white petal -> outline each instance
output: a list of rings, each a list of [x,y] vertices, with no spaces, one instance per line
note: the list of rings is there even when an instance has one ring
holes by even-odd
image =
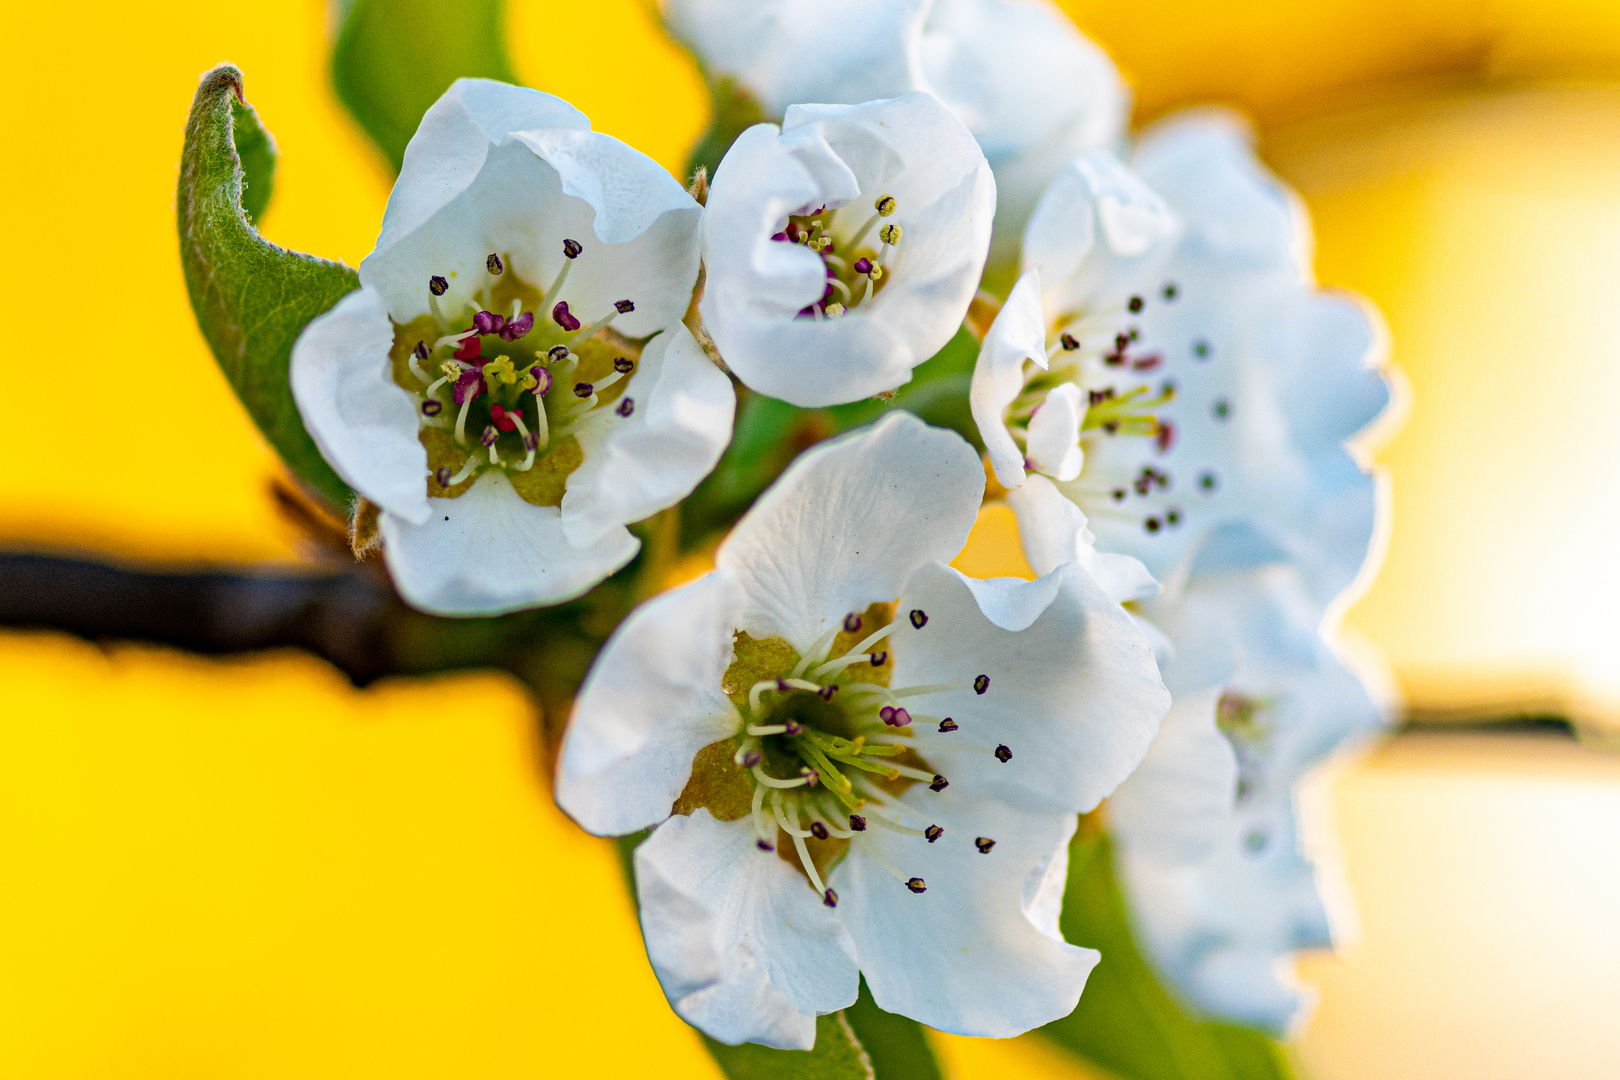
[[[989,793],[1019,807],[1037,811],[1088,811],[1139,764],[1170,702],[1156,669],[1150,646],[1127,612],[1106,596],[1082,569],[1071,562],[1032,583],[1009,579],[975,581],[940,563],[929,563],[914,574],[901,601],[900,612],[923,611],[927,620],[919,630],[911,618],[900,618],[892,639],[895,666],[891,685],[970,684],[981,674],[989,677],[988,689],[982,695],[969,688],[907,699],[910,712],[955,718],[965,741],[992,747],[1004,743],[1013,754],[1005,764],[983,749],[927,750],[928,760],[951,781],[952,789]],[[953,736],[940,734],[934,741],[945,746]]]
[[[1072,383],[1064,383],[1050,390],[1028,424],[1027,452],[1031,461],[1039,470],[1059,481],[1071,481],[1080,474],[1083,457],[1079,441],[1080,424],[1085,410],[1081,404],[1079,387]]]
[[[904,799],[918,812],[943,825],[946,833],[934,844],[874,827],[859,835],[830,882],[840,897],[840,913],[853,941],[862,971],[878,1005],[941,1030],[975,1036],[1010,1037],[1070,1013],[1099,954],[1067,944],[1058,933],[1057,919],[1067,868],[1067,847],[1076,825],[1074,815],[1019,812],[992,799],[968,799],[952,792],[922,792]],[[886,868],[925,879],[926,893],[914,894]],[[981,835],[996,841],[989,854],[980,853],[972,842]]]
[[[1136,850],[1167,861],[1196,862],[1208,855],[1231,822],[1238,769],[1231,745],[1216,727],[1216,702],[1222,690],[1217,687],[1176,698],[1139,768],[1121,784],[1110,800],[1110,821],[1121,842]]]
[[[546,128],[589,130],[589,120],[565,101],[545,93],[490,80],[463,78],[456,81],[424,115],[405,152],[400,174],[390,195],[374,257],[379,257],[401,238],[408,236],[469,188],[481,170],[491,146],[505,143],[513,131]]]
[[[450,317],[468,310],[473,296],[488,280],[485,262],[491,252],[503,254],[511,271],[536,288],[548,288],[565,262],[564,239],[574,240],[584,247],[558,297],[546,297],[547,310],[560,298],[583,323],[611,314],[616,300],[632,300],[634,311],[617,317],[614,327],[633,337],[653,333],[680,318],[688,304],[698,265],[697,234],[702,211],[671,176],[648,158],[607,135],[584,130],[582,124],[549,129],[483,131],[489,142],[473,176],[457,180],[462,189],[427,215],[387,219],[377,248],[361,263],[361,282],[382,291],[395,322],[407,322],[430,310],[428,282],[433,275],[445,277],[449,290],[436,303]],[[545,117],[515,117],[525,122]]]
[[[440,614],[465,615],[500,613],[561,602],[579,596],[633,559],[640,544],[625,528],[610,532],[586,548],[576,548],[566,540],[558,508],[534,506],[518,496],[503,471],[487,470],[461,497],[429,500],[431,512],[426,523],[418,526],[388,514],[381,521],[385,555],[397,588],[414,607]]]
[[[847,934],[801,873],[774,854],[757,850],[749,821],[718,822],[704,809],[666,821],[634,854],[642,924],[649,957],[675,1012],[713,1037],[730,1045],[749,1041],[785,1049],[810,1049],[815,1042],[815,1016],[852,1005],[857,995],[858,976]]]
[[[1074,561],[1086,570],[1110,599],[1122,603],[1155,595],[1161,588],[1140,561],[1132,557],[1097,551],[1083,512],[1044,476],[1033,475],[1021,486],[1008,492],[1007,501],[1017,515],[1021,539],[1026,558],[1037,574],[1047,574],[1066,562]]]
[[[717,553],[718,566],[735,574],[747,590],[748,604],[741,627],[755,636],[780,635],[803,651],[837,620],[871,603],[897,598],[913,570],[931,560],[954,558],[975,521],[983,490],[983,470],[970,446],[956,433],[928,427],[910,413],[891,412],[873,426],[822,444],[801,455],[741,520]]]
[[[693,759],[700,749],[737,732],[741,720],[720,684],[731,659],[732,629],[743,597],[730,577],[716,572],[653,599],[634,610],[603,647],[579,693],[559,759],[556,788],[557,803],[586,830],[599,835],[624,835],[665,819],[690,777]]]
[[[736,394],[729,379],[712,364],[684,325],[677,323],[647,345],[622,397],[633,400],[631,416],[620,416],[616,408],[603,410],[576,432],[585,459],[569,478],[561,506],[563,526],[571,544],[584,548],[616,528],[647,517],[681,500],[713,469],[731,436]]]
[[[807,408],[845,403],[896,387],[954,336],[976,289],[988,247],[995,187],[988,165],[967,130],[931,94],[913,93],[891,100],[852,106],[794,106],[774,146],[767,143],[769,127],[744,132],[718,169],[706,209],[703,245],[708,284],[700,307],[706,327],[731,369],[751,388]],[[850,202],[850,209],[830,226],[836,239],[850,239],[872,213],[869,208],[881,194],[895,197],[904,238],[886,257],[883,290],[833,319],[799,318],[800,310],[820,300],[827,283],[821,257],[796,245],[771,241],[790,212]],[[859,195],[851,200],[849,177],[859,183]]]
[[[1026,222],[1041,194],[1065,162],[1082,152],[1114,147],[1122,137],[1130,97],[1116,69],[1103,51],[1080,34],[1069,19],[1053,5],[999,0],[936,0],[925,25],[921,52],[930,87],[952,107],[978,138],[995,171],[998,193],[995,260],[1015,253]]]
[[[1044,318],[1039,271],[1032,270],[1020,277],[985,336],[975,366],[970,392],[970,408],[997,480],[1008,489],[1017,488],[1025,480],[1024,455],[1006,429],[1005,411],[1024,389],[1024,364],[1030,360],[1043,369],[1047,367]]]
[[[292,392],[305,425],[325,459],[350,486],[389,513],[418,525],[430,514],[427,495],[427,454],[419,439],[415,397],[392,381],[393,330],[378,292],[361,287],[307,325],[295,343],[289,369]]]
[[[1046,303],[1053,311],[1074,311],[1094,302],[1103,283],[1138,273],[1166,253],[1167,242],[1177,234],[1178,223],[1163,199],[1112,154],[1097,152],[1073,159],[1057,176],[1031,215],[1024,237],[1022,261],[1025,269],[1040,268],[1046,287]]]
[[[754,94],[771,117],[781,117],[790,105],[806,102],[858,102],[893,97],[922,85],[920,72],[915,71],[915,45],[928,0],[894,0],[878,4],[868,0],[664,0],[661,5],[669,31],[696,53],[710,77],[731,76]]]

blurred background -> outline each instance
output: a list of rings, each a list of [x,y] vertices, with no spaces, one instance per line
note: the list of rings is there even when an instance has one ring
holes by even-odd
[[[1309,1077],[1613,1077],[1620,1054],[1620,755],[1620,513],[1620,8],[1604,3],[1319,0],[1313,3],[1067,2],[1063,4],[1136,85],[1138,123],[1191,103],[1226,102],[1253,117],[1263,158],[1302,194],[1316,225],[1318,278],[1377,303],[1406,383],[1403,426],[1366,446],[1391,477],[1394,514],[1382,570],[1346,612],[1346,627],[1387,664],[1406,704],[1404,732],[1367,756],[1333,764],[1305,793],[1318,844],[1333,844],[1359,921],[1349,949],[1304,964],[1321,1004],[1294,1044]],[[100,647],[54,633],[0,633],[0,1074],[17,1077],[550,1076],[719,1076],[698,1041],[668,1010],[646,963],[612,847],[579,834],[553,807],[538,774],[534,707],[516,682],[493,674],[388,682],[360,691],[320,661],[293,651],[215,661],[134,644]],[[183,124],[199,73],[228,59],[283,152],[264,233],[279,244],[357,264],[375,239],[390,172],[338,106],[326,74],[328,14],[317,0],[155,6],[64,1],[0,11],[3,312],[16,384],[0,435],[0,548],[168,563],[306,565],[307,555],[268,494],[277,466],[216,370],[191,316],[176,254],[174,191]],[[507,41],[524,82],[568,97],[605,130],[677,170],[708,117],[701,78],[637,0],[511,0]],[[957,1077],[1088,1076],[1040,1042],[940,1039]],[[986,520],[966,558],[986,569],[1018,561],[1005,519]],[[66,340],[111,343],[87,370]]]

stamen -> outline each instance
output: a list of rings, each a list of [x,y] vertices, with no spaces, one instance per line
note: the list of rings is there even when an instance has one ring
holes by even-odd
[[[897,246],[903,235],[903,230],[900,225],[892,223],[883,227],[879,232],[879,238],[885,246]]]
[[[439,486],[446,488],[451,486],[452,470],[447,466],[441,466],[434,472],[434,477]]]
[[[563,243],[564,253],[567,259],[572,260],[577,258],[582,252],[583,248],[578,242],[571,239],[565,239]]]
[[[994,751],[994,756],[1000,761],[1004,763],[1010,760],[1012,756],[1011,750],[1004,744],[999,744]]]
[[[571,333],[580,329],[581,323],[570,311],[567,301],[558,301],[554,306],[552,312],[552,318],[560,328]]]
[[[909,619],[914,628],[919,629],[923,628],[926,624],[928,620],[927,614],[920,609],[912,609],[909,613]]]
[[[429,417],[435,417],[439,415],[443,408],[442,402],[431,398],[421,403],[421,411],[424,416]]]
[[[615,410],[618,416],[627,418],[632,415],[634,408],[634,399],[628,396],[624,396]]]
[[[462,401],[455,427],[454,437],[458,444],[465,444],[466,440],[465,427],[467,418],[474,395],[468,394]]]
[[[926,882],[920,877],[914,877],[905,882],[907,888],[914,894],[920,894],[926,891]]]
[[[980,853],[987,854],[992,850],[995,845],[996,841],[987,837],[979,837],[974,840],[975,845]]]
[[[447,482],[442,482],[441,486],[448,488],[458,485],[474,473],[481,463],[476,455],[470,455],[461,470]]]
[[[929,786],[930,790],[936,793],[943,790],[949,786],[949,782],[944,776],[936,774]]]
[[[987,675],[981,674],[974,679],[973,688],[976,694],[982,696],[987,690],[989,686],[989,679]]]
[[[928,828],[924,830],[924,836],[930,844],[934,843],[943,833],[944,829],[936,824],[931,824]]]
[[[823,901],[825,905],[830,908],[836,908],[838,899],[837,893],[828,887],[823,894]]]
[[[938,731],[942,733],[947,733],[957,731],[959,726],[951,717],[945,717],[939,725]]]
[[[528,334],[533,328],[535,320],[534,312],[522,312],[507,321],[498,332],[500,337],[505,341],[512,342],[520,339]],[[519,302],[514,301],[514,307]]]
[[[806,786],[812,782],[808,778],[803,776],[790,780],[780,780],[764,773],[762,767],[755,765],[751,770],[756,779],[762,784],[770,788],[788,789]]]
[[[852,832],[857,832],[866,831],[867,827],[867,821],[865,817],[857,814],[851,814],[849,817],[849,827]]]
[[[430,292],[432,296],[437,297],[443,296],[447,291],[448,285],[447,279],[442,276],[435,275],[430,277],[429,286]]]
[[[878,629],[841,657],[823,664],[813,673],[813,677],[825,681],[826,677],[836,673],[863,658],[871,646],[888,635],[892,627],[891,623]],[[849,622],[846,617],[846,627]]]
[[[529,471],[533,466],[536,456],[538,445],[538,440],[529,430],[524,422],[520,412],[515,410],[505,414],[513,423],[521,436],[526,453],[523,462],[517,467],[518,471]]]
[[[834,626],[816,639],[801,657],[790,673],[789,678],[794,679],[799,678],[810,665],[823,657],[838,633],[838,627]],[[848,632],[850,619],[855,619],[856,629],[859,629],[859,617],[851,615],[844,620],[844,628]]]
[[[486,258],[486,268],[491,275],[500,276],[504,270],[504,266],[498,254],[492,253]]]
[[[617,314],[626,314],[634,311],[634,303],[629,299],[624,299],[613,302]]]
[[[537,386],[535,393],[535,402],[537,413],[535,436],[537,446],[544,447],[548,445],[550,436],[548,419],[544,403],[541,399],[546,390]],[[548,389],[550,385],[550,374],[542,369],[535,369],[545,376],[543,386]]]

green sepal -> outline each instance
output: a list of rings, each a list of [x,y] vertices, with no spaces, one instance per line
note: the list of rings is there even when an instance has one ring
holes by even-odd
[[[178,226],[183,270],[194,314],[219,366],[262,434],[295,475],[344,513],[353,499],[352,492],[327,464],[304,427],[291,392],[289,370],[292,347],[305,325],[359,285],[356,272],[342,264],[283,249],[262,239],[243,211],[244,166],[237,150],[234,119],[239,113],[253,128],[243,140],[263,172],[265,159],[273,160],[272,143],[242,93],[242,74],[234,65],[220,65],[202,77],[187,123],[177,196]],[[261,211],[271,188],[267,177],[256,181],[264,194],[255,200]]]
[[[424,113],[458,77],[485,77],[509,83],[519,82],[504,47],[504,0],[350,0],[338,7],[340,25],[331,60],[331,74],[337,95],[397,173],[401,168],[404,152]]]
[[[1049,1039],[1126,1080],[1289,1080],[1294,1076],[1282,1047],[1266,1036],[1248,1028],[1198,1018],[1184,1008],[1153,972],[1135,943],[1115,872],[1111,839],[1093,822],[1085,819],[1070,848],[1069,874],[1060,925],[1065,940],[1099,950],[1102,954],[1073,1013],[1040,1029]]]
[[[706,1047],[729,1080],[877,1080],[872,1063],[843,1012],[818,1016],[815,1048],[809,1051],[778,1050],[751,1043],[732,1047],[703,1035]]]
[[[700,166],[712,177],[729,147],[741,133],[755,124],[776,119],[768,115],[757,98],[731,76],[722,76],[717,79],[710,79],[711,117],[709,126],[690,152],[686,168],[686,177],[693,177]]]

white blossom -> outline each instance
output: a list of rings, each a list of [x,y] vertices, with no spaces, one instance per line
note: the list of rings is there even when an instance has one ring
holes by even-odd
[[[1123,133],[1130,97],[1108,55],[1080,33],[1060,8],[1040,0],[662,0],[665,19],[672,32],[696,54],[711,79],[729,78],[752,93],[770,117],[781,117],[795,104],[853,104],[922,89],[940,97],[970,129],[994,169],[999,195],[995,218],[995,261],[1014,258],[1023,227],[1039,197],[1065,162],[1085,151],[1118,148]]]
[[[995,195],[991,171],[969,133],[936,99],[922,92],[854,106],[790,106],[781,129],[759,124],[740,135],[713,176],[702,229],[706,285],[700,308],[705,327],[731,370],[750,388],[804,407],[846,403],[897,387],[956,334],[976,290],[988,247]]]
[[[1076,812],[1091,808],[1137,765],[1168,703],[1144,635],[1080,562],[1068,561],[1035,581],[969,579],[945,564],[962,547],[980,504],[984,475],[973,451],[959,437],[897,412],[870,428],[807,451],[761,499],[719,549],[716,570],[637,609],[603,649],[579,697],[558,765],[558,801],[583,827],[602,835],[657,827],[633,858],[649,956],[676,1011],[717,1039],[793,1048],[813,1045],[816,1015],[851,1005],[862,973],[879,1006],[946,1031],[1008,1037],[1071,1012],[1098,954],[1063,942],[1057,924]]]
[[[591,131],[586,117],[556,97],[483,80],[462,79],[429,110],[408,147],[375,250],[360,264],[361,287],[307,327],[295,346],[290,380],[301,415],[322,453],[351,487],[380,508],[385,558],[403,596],[419,608],[449,614],[491,613],[561,601],[579,595],[633,558],[639,543],[624,526],[679,501],[713,467],[729,438],[735,396],[728,380],[709,363],[680,321],[696,281],[700,208],[664,169],[619,141]]]
[[[1024,274],[986,337],[974,379],[971,405],[999,481],[1016,489],[1030,470],[1046,474],[1084,511],[1101,550],[1133,555],[1174,592],[1196,560],[1238,569],[1286,559],[1306,568],[1313,593],[1324,603],[1355,579],[1371,546],[1379,502],[1374,478],[1355,460],[1346,443],[1384,408],[1390,392],[1377,370],[1382,336],[1373,312],[1357,300],[1316,290],[1308,270],[1309,227],[1295,199],[1257,164],[1241,131],[1221,114],[1192,114],[1151,129],[1126,165],[1106,154],[1083,155],[1065,168],[1036,209],[1024,241]],[[1067,441],[1077,393],[1083,405],[1076,456]]]

